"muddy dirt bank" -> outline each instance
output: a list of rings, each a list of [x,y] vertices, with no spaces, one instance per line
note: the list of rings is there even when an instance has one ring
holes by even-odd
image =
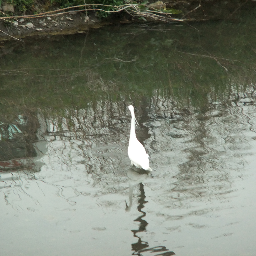
[[[134,15],[131,15],[126,12],[120,12],[113,15],[107,19],[103,20],[98,17],[97,12],[90,11],[90,12],[72,10],[67,12],[57,13],[47,15],[47,13],[40,16],[32,17],[28,15],[8,17],[4,18],[0,17],[0,40],[20,40],[25,37],[30,36],[39,36],[65,34],[86,33],[91,28],[97,28],[114,23],[116,24],[120,24],[136,22],[179,22],[177,23],[216,20],[221,20],[228,19],[237,20],[246,11],[252,11],[256,9],[256,1],[243,0],[233,1],[206,1],[202,2],[197,0],[195,1],[182,1],[160,2],[169,10],[174,8],[182,12],[177,15],[171,15],[167,16],[156,13],[143,14],[143,12],[139,12]]]

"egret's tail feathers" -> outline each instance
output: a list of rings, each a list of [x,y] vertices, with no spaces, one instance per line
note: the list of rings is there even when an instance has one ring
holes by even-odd
[[[149,166],[147,170],[148,171],[152,172],[153,171]]]

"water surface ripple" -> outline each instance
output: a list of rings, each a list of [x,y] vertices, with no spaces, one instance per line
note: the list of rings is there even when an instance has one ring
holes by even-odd
[[[198,24],[191,26],[160,25],[112,27],[90,32],[86,35],[67,36],[27,42],[22,46],[14,42],[2,46],[0,101],[1,106],[0,123],[0,158],[1,256],[90,255],[193,255],[202,256],[255,255],[256,175],[256,114],[255,57],[252,53],[255,37],[249,38],[244,30],[254,25],[246,20],[238,24],[224,23]],[[130,114],[127,108],[129,104],[134,104],[138,125],[136,129],[138,139],[143,143],[150,156],[152,174],[131,167],[127,152],[130,124]]]

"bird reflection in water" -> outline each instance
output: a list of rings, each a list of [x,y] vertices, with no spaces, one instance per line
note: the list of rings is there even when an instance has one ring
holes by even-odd
[[[147,220],[142,219],[146,216],[146,212],[142,210],[145,206],[148,201],[144,200],[146,199],[144,188],[144,186],[142,182],[153,176],[150,171],[146,171],[138,168],[132,167],[127,173],[129,180],[129,205],[126,201],[126,211],[130,211],[132,205],[132,201],[133,191],[135,186],[139,185],[140,194],[138,197],[138,204],[137,208],[141,215],[133,221],[139,222],[138,230],[131,230],[134,237],[139,238],[137,242],[132,244],[132,251],[133,251],[132,255],[136,255],[143,256],[144,253],[148,252],[153,253],[158,253],[151,255],[162,256],[166,256],[175,255],[174,251],[169,251],[165,246],[161,246],[149,247],[149,243],[141,239],[139,235],[140,232],[145,232],[148,224]]]
[[[130,211],[131,207],[132,207],[132,203],[133,191],[135,187],[139,184],[143,186],[142,182],[151,177],[152,177],[152,175],[150,171],[146,171],[142,169],[132,166],[129,170],[128,169],[127,175],[129,179],[129,204],[126,203],[126,211]],[[143,195],[144,193],[144,188],[143,190]],[[142,209],[144,207],[143,205]]]

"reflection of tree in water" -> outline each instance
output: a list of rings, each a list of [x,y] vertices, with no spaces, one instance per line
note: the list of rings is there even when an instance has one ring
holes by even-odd
[[[25,161],[25,158],[29,158],[34,157],[37,155],[36,151],[34,147],[34,143],[36,140],[36,132],[38,128],[38,124],[36,116],[28,110],[21,114],[10,118],[6,118],[3,116],[0,117],[0,168],[1,170],[21,168],[21,167],[31,165],[31,163],[27,163],[30,161]]]
[[[148,201],[145,200],[146,196],[145,197],[144,185],[141,183],[139,184],[140,194],[138,202],[139,204],[137,208],[140,213],[143,213],[138,218],[133,221],[139,222],[139,228],[136,230],[132,230],[134,237],[137,237],[138,239],[137,243],[132,244],[132,251],[134,251],[132,255],[138,255],[142,256],[144,252],[159,253],[161,254],[154,254],[159,256],[162,255],[168,256],[169,255],[175,255],[175,253],[171,251],[168,251],[165,246],[161,246],[149,247],[149,246],[148,242],[144,241],[139,237],[139,233],[141,232],[145,232],[146,231],[146,227],[148,224],[147,220],[142,219],[146,216],[146,212],[145,212],[141,210],[145,207],[144,206]]]
[[[208,102],[206,108],[196,108],[188,105],[185,110],[185,106],[181,109],[175,100],[163,96],[157,91],[151,98],[149,114],[151,120],[146,124],[149,128],[150,137],[144,144],[154,151],[153,155],[155,163],[161,163],[161,176],[168,176],[172,175],[172,180],[163,184],[162,189],[166,191],[159,199],[160,204],[166,205],[166,208],[172,207],[172,209],[187,209],[188,213],[182,215],[202,214],[212,210],[209,208],[198,211],[194,211],[193,207],[199,202],[205,201],[224,200],[229,197],[234,190],[234,182],[237,178],[238,173],[242,178],[245,161],[244,156],[250,150],[251,132],[254,128],[251,121],[255,115],[254,98],[250,95],[255,95],[255,89],[248,87],[247,92],[237,94],[236,88],[230,89],[229,99],[219,98],[217,94],[213,97],[209,96]],[[185,99],[189,102],[189,98]],[[168,217],[169,211],[166,214]]]

